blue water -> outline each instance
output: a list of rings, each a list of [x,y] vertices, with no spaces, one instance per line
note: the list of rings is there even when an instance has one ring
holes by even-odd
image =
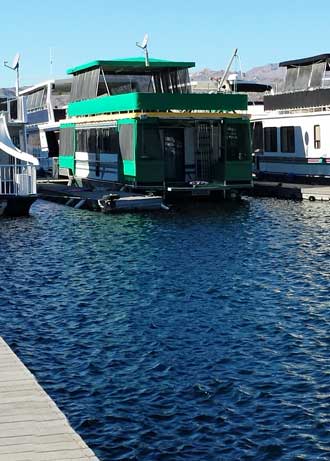
[[[251,198],[241,203],[205,209],[193,208],[167,213],[106,216],[39,201],[32,207],[32,218],[4,219],[0,222],[0,334],[18,354],[102,461],[125,460],[153,461],[250,460],[330,460],[330,302],[329,241],[330,209],[327,203],[302,203]]]

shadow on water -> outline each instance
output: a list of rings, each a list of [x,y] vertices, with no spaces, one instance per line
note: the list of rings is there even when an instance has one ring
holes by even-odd
[[[189,205],[166,212],[108,216],[80,211],[41,201],[33,205],[30,219],[3,219],[0,226],[0,254],[2,265],[0,276],[0,332],[32,371],[101,460],[215,460],[326,459],[330,449],[328,423],[328,396],[330,312],[328,308],[330,277],[326,269],[329,254],[327,233],[330,217],[327,204],[297,203],[264,199],[248,199],[240,202]]]

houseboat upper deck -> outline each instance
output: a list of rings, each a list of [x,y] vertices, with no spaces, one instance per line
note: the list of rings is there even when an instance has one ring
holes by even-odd
[[[194,62],[177,62],[150,58],[146,64],[144,57],[112,60],[96,60],[68,70],[73,77],[71,92],[71,101],[68,106],[67,118],[60,123],[60,153],[59,162],[61,171],[73,176],[76,180],[111,184],[115,187],[127,186],[131,189],[161,191],[165,193],[199,194],[251,187],[251,154],[249,118],[236,112],[247,110],[247,96],[240,94],[192,94],[188,69],[194,66]]]

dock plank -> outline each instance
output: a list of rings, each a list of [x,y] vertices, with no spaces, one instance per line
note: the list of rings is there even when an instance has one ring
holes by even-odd
[[[82,439],[71,427],[65,416],[38,383],[33,375],[23,364],[0,336],[0,461],[100,461]]]

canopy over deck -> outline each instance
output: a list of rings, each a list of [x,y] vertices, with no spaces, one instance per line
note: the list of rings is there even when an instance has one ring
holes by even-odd
[[[285,61],[280,63],[279,66],[282,67],[290,68],[295,67],[307,66],[318,63],[324,62],[329,63],[330,61],[330,53],[325,53],[327,54],[322,54],[310,57],[300,59]]]
[[[195,62],[181,62],[157,59],[155,58],[149,58],[149,66],[145,66],[145,57],[135,57],[131,58],[108,60],[96,60],[68,69],[66,73],[75,75],[79,73],[101,67],[106,72],[112,72],[117,74],[152,73],[168,70],[174,70],[187,69],[195,67]]]

